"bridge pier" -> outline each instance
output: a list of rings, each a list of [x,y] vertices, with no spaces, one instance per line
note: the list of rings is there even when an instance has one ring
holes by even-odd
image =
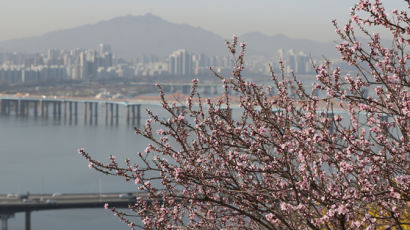
[[[86,102],[84,102],[84,124],[87,124],[88,110],[88,103]]]
[[[1,114],[2,116],[7,115],[8,115],[7,112],[9,104],[8,106],[8,100],[4,100],[3,98],[1,108]]]
[[[135,125],[135,105],[132,105],[131,116],[132,121],[132,125]]]
[[[115,116],[116,120],[115,118],[116,126],[118,126],[119,122],[119,104],[116,104],[115,107]]]
[[[72,113],[73,107],[72,109],[73,106],[71,101],[69,102],[68,103],[68,118],[70,125],[72,121]]]
[[[44,118],[44,103],[41,99],[39,103],[40,109],[40,117],[43,118]]]
[[[25,230],[30,230],[31,228],[31,211],[26,211],[25,214]]]
[[[48,114],[49,102],[45,101],[43,101],[43,110],[44,108],[43,113],[44,111],[43,117],[44,119],[48,119]]]
[[[0,115],[3,116],[5,115],[6,100],[2,99],[0,101]]]
[[[107,103],[106,101],[105,106],[105,123],[107,126],[109,122],[111,126],[112,125],[114,124],[114,118],[115,116],[114,111],[115,113],[114,107],[114,103]],[[118,103],[116,106],[117,112],[117,116],[118,114]]]
[[[141,106],[139,103],[137,106],[137,115],[136,113],[137,117],[137,125],[139,126],[141,123]]]
[[[24,100],[21,101],[20,116],[22,117],[26,117],[26,113],[28,102]]]
[[[34,117],[37,118],[38,116],[38,101],[34,101]]]
[[[25,101],[24,104],[24,116],[27,117],[29,116],[30,102],[31,101]]]
[[[98,102],[95,102],[94,105],[94,113],[95,119],[94,124],[97,125],[98,125]]]
[[[2,225],[2,230],[7,230],[8,228],[8,222],[7,224],[8,217],[3,215],[2,217],[1,215]]]
[[[66,112],[67,114],[67,102],[65,101],[61,102],[63,103],[63,107],[62,110],[64,123],[66,123],[67,117]]]
[[[22,117],[24,114],[24,101],[20,100],[18,100],[18,116]]]
[[[126,124],[128,127],[129,123],[129,117],[130,113],[129,115],[129,109],[130,105],[127,104],[126,107],[126,113],[125,111],[126,119]],[[133,108],[133,104],[131,107]]]
[[[56,118],[56,112],[57,114],[56,106],[56,102],[52,102],[53,116],[54,121]]]
[[[0,214],[1,224],[1,230],[8,230],[8,219],[14,217],[14,213],[2,213]],[[25,214],[25,230],[31,230],[31,211],[26,211]]]
[[[140,126],[140,119],[141,119],[140,115],[140,111],[141,105],[139,104],[135,104],[133,105],[126,105],[125,118],[127,126],[131,124],[131,125],[135,125],[136,122],[138,126],[139,124]],[[118,113],[117,111],[117,115],[118,117]]]
[[[9,116],[8,115],[10,114],[11,106],[10,100],[7,100],[5,108],[5,115]]]
[[[16,111],[17,111],[17,116],[21,116],[22,117],[24,113],[24,101],[22,100],[18,100],[17,103],[17,107],[18,107]]]
[[[6,114],[7,116],[10,115],[11,108],[11,104],[10,100],[7,101]]]
[[[132,124],[135,125],[135,121],[139,127],[140,123],[141,117],[141,105],[139,104],[136,105],[133,105],[132,108],[132,114],[131,112],[132,120]],[[135,110],[136,108],[136,112]]]
[[[78,103],[76,100],[74,103],[74,120],[75,126],[77,124],[78,120]]]
[[[61,109],[62,105],[62,103],[63,102],[59,101],[57,103],[57,111],[58,115],[57,113],[58,119],[59,120],[61,120],[62,107]]]
[[[27,117],[29,116],[30,105],[30,101],[25,101],[24,104],[24,116]]]
[[[30,101],[25,101],[25,105],[24,116],[27,117],[29,116],[30,106]]]
[[[113,124],[114,110],[114,104],[112,103],[110,103],[110,122],[112,126]]]
[[[4,108],[4,112],[3,114],[7,116],[11,115],[10,114],[11,109],[12,105],[12,102],[9,100],[4,100],[3,104],[4,103],[5,103]]]
[[[93,122],[93,102],[89,102],[88,105],[89,103],[89,108],[90,112],[89,117],[89,122],[91,126]]]
[[[8,219],[14,217],[14,214],[0,214],[1,222],[2,222],[2,226],[1,230],[8,230]]]
[[[16,100],[15,103],[15,112],[16,116],[19,116],[19,110],[20,104],[20,100]]]
[[[108,103],[105,103],[104,105],[105,109],[104,113],[105,125],[109,124],[108,123]]]

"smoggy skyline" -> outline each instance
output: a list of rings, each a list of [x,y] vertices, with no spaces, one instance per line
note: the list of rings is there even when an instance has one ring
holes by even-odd
[[[330,41],[336,38],[331,20],[335,18],[343,25],[349,18],[349,9],[357,1],[353,0],[307,0],[256,0],[252,1],[242,0],[226,0],[222,1],[212,0],[203,1],[189,0],[176,0],[172,1],[162,0],[143,1],[139,0],[58,0],[0,0],[1,5],[0,12],[0,41],[10,39],[40,35],[50,31],[65,29],[93,23],[124,15],[142,15],[146,13],[151,13],[171,22],[198,26],[229,39],[232,34],[242,34],[248,32],[260,32],[270,35],[281,33],[294,38],[304,38],[319,41]],[[399,0],[391,0],[385,4],[389,11],[394,8],[398,8],[404,4]]]

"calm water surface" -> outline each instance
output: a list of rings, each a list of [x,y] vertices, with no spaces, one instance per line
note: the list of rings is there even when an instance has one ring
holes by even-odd
[[[119,126],[105,126],[103,118],[103,108],[101,104],[100,109],[99,125],[84,124],[81,109],[78,119],[78,125],[70,125],[62,121],[57,121],[51,118],[47,120],[37,119],[31,116],[27,118],[17,118],[12,114],[8,117],[0,116],[0,194],[17,193],[88,193],[109,192],[131,192],[136,191],[135,185],[126,182],[118,177],[106,176],[89,169],[88,162],[77,154],[77,149],[83,147],[96,159],[106,162],[110,154],[116,155],[118,159],[135,158],[135,153],[144,150],[147,144],[146,140],[135,135],[132,128],[126,126],[124,120],[124,108],[120,108]],[[32,230],[49,229],[99,229],[103,230],[114,229],[129,229],[126,225],[122,224],[111,212],[103,209],[57,210],[32,212]],[[10,230],[24,229],[24,214],[20,213],[8,221]],[[160,111],[160,107],[151,107],[155,111]],[[145,114],[143,106],[140,114]],[[142,124],[147,117],[142,117]]]

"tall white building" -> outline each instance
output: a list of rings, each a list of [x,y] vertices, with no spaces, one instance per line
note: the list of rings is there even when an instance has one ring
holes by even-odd
[[[111,46],[107,44],[101,43],[99,45],[98,53],[100,57],[104,56],[105,53],[111,53]]]
[[[183,76],[192,75],[193,73],[192,55],[184,49],[180,49],[180,50],[175,51],[169,56],[168,67],[169,74],[176,76]]]
[[[88,71],[87,66],[88,68],[86,57],[86,53],[82,52],[81,52],[79,57],[80,65],[79,64],[80,68],[80,79],[83,80],[87,78],[88,76]]]
[[[309,72],[308,70],[309,60],[308,56],[304,53],[300,51],[296,57],[295,70],[296,73],[306,74],[305,73]]]

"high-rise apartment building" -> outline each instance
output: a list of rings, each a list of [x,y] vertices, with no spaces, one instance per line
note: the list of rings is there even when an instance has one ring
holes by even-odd
[[[99,45],[98,53],[100,57],[104,56],[105,53],[111,53],[111,46],[107,44],[101,43]]]
[[[183,76],[192,75],[193,71],[192,59],[192,55],[187,51],[185,49],[181,49],[176,51],[175,51],[169,56],[168,67],[169,74],[176,76]]]

